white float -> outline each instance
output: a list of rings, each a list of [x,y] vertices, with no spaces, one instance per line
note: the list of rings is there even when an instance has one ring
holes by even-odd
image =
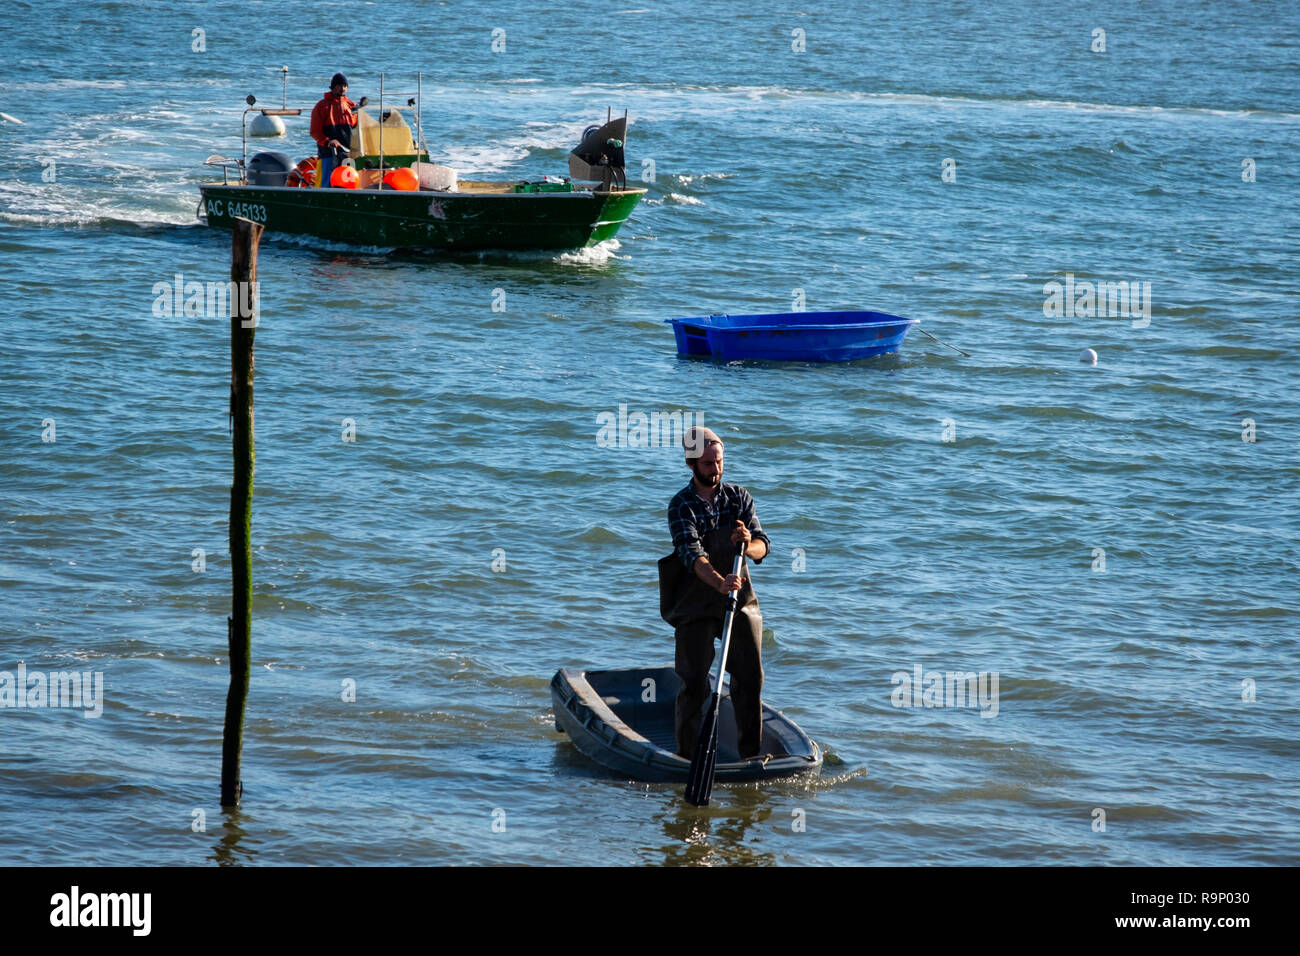
[[[287,130],[280,116],[269,116],[259,113],[252,118],[248,128],[248,136],[268,137],[283,136]]]
[[[439,191],[458,192],[458,175],[457,171],[449,167],[437,164],[421,162],[411,163],[411,169],[419,176],[420,189]]]

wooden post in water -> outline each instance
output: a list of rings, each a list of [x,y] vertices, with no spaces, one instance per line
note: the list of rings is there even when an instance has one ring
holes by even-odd
[[[232,486],[229,529],[233,590],[232,613],[227,622],[231,677],[226,706],[221,773],[221,806],[238,806],[242,791],[241,766],[243,730],[250,677],[252,583],[250,529],[255,458],[253,390],[254,370],[254,334],[258,249],[263,226],[239,217],[233,223],[231,279],[231,352],[232,372],[230,398],[234,473]]]

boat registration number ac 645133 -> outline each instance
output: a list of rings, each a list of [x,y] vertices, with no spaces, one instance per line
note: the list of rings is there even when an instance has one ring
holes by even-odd
[[[267,220],[266,209],[264,205],[239,201],[231,201],[224,203],[225,212],[223,214],[223,201],[219,199],[208,199],[206,205],[207,215],[220,218],[224,215],[233,218],[240,217],[263,223]]]

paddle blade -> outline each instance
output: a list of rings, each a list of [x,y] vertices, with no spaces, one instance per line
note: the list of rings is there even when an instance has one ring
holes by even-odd
[[[686,784],[685,797],[688,802],[696,806],[708,805],[713,785],[716,757],[720,695],[715,693],[702,723]]]

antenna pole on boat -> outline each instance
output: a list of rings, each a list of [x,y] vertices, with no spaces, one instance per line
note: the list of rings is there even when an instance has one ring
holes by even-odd
[[[384,117],[383,101],[384,97],[384,74],[381,72],[380,81],[380,96],[379,119],[379,127],[378,132],[380,144],[379,177],[380,181],[379,188],[382,188],[385,168],[384,157],[384,133],[383,129]]]
[[[424,142],[422,127],[422,72],[417,72],[416,116],[418,140],[416,146],[417,151],[416,162],[420,162],[419,154]]]
[[[287,65],[283,65],[281,70],[282,74],[282,109],[287,109],[287,80],[289,69]]]
[[[242,159],[240,164],[241,170],[241,184],[245,181],[246,177],[247,163],[247,114],[253,110],[256,101],[253,94],[248,94],[245,99],[248,108],[244,110],[241,116],[241,129]]]

